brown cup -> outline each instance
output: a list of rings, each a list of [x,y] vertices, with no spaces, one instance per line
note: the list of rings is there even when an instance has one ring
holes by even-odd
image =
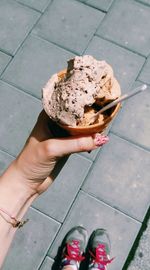
[[[97,133],[103,133],[107,127],[108,127],[119,111],[120,107],[121,107],[121,103],[119,103],[111,109],[111,114],[104,118],[104,121],[99,121],[99,123],[94,124],[87,126],[78,126],[74,127],[65,125],[58,123],[58,125],[62,127],[65,130],[71,135],[78,135],[82,134],[83,135]],[[66,72],[66,69],[61,71],[57,74],[60,79],[61,79],[65,76]]]

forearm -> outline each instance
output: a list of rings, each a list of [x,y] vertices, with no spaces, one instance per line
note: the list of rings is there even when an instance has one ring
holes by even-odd
[[[14,163],[12,163],[8,169],[6,171],[0,178],[0,208],[1,208],[8,212],[18,220],[21,220],[34,199],[37,197],[37,194],[32,193],[29,189],[24,183],[21,175],[17,172],[15,168]],[[12,219],[0,210],[0,269],[11,243],[17,229],[12,226],[9,222]]]

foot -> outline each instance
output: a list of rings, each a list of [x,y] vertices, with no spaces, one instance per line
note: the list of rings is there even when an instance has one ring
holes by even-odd
[[[80,226],[78,226],[73,228],[67,233],[67,234],[65,238],[63,252],[62,251],[61,269],[63,269],[69,266],[69,268],[73,268],[74,270],[78,270],[80,265],[81,261],[85,259],[85,257],[83,256],[83,252],[84,254],[87,243],[88,237],[86,229]]]
[[[109,254],[110,256],[110,242],[108,234],[105,229],[98,229],[94,231],[91,236],[89,246],[89,253],[90,257],[88,270],[106,270],[107,268],[107,264],[110,264],[114,258],[110,259]]]

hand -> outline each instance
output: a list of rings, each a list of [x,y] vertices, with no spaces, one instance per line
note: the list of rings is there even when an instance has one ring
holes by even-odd
[[[24,182],[30,189],[32,193],[37,193],[39,194],[46,190],[53,181],[54,180],[52,174],[58,160],[64,156],[69,155],[76,152],[89,151],[97,148],[102,145],[108,141],[108,137],[97,134],[84,136],[59,137],[63,135],[63,130],[57,126],[57,134],[60,135],[56,137],[53,135],[56,130],[56,124],[48,117],[44,111],[42,111],[39,116],[37,122],[22,151],[14,162],[16,169],[21,175]]]

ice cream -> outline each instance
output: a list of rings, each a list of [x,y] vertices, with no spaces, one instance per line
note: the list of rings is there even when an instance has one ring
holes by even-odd
[[[58,74],[54,74],[43,89],[43,106],[46,112],[49,116],[53,120],[58,123],[74,127],[79,126],[84,126],[88,125],[88,117],[94,113],[107,103],[119,97],[121,93],[120,87],[117,81],[114,77],[113,71],[110,65],[109,65],[104,61],[98,61],[88,54],[83,56],[78,56],[68,61],[68,67],[65,76],[61,79]],[[105,118],[105,114],[99,117]]]

